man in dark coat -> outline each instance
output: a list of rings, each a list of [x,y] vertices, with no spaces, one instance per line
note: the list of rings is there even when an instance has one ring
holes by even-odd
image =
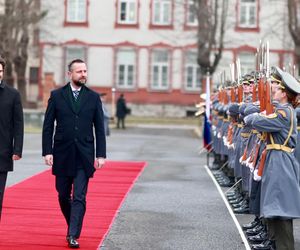
[[[2,205],[7,176],[8,171],[13,171],[13,161],[18,160],[22,157],[23,139],[24,132],[23,111],[21,100],[19,92],[15,89],[9,86],[3,81],[3,77],[5,68],[5,61],[0,57],[0,108],[1,112],[0,119],[0,220],[1,218]]]
[[[129,109],[127,107],[125,99],[123,94],[121,94],[117,101],[116,109],[117,123],[117,128],[120,128],[120,122],[122,127],[124,130],[125,128],[125,118],[128,113]]]
[[[68,66],[68,75],[71,82],[60,88],[52,91],[48,102],[48,106],[45,115],[42,140],[43,154],[46,164],[52,167],[52,172],[56,177],[56,189],[58,193],[60,207],[68,226],[67,239],[70,248],[78,248],[79,244],[77,240],[81,232],[83,219],[86,208],[86,195],[88,186],[89,178],[93,176],[95,170],[100,168],[104,165],[106,154],[106,142],[104,128],[102,105],[98,94],[85,86],[87,78],[87,68],[85,63],[79,59],[75,59]],[[96,138],[96,155],[95,157],[94,134]]]

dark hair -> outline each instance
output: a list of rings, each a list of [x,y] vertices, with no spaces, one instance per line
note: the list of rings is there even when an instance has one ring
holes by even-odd
[[[68,71],[71,71],[72,69],[73,64],[78,63],[86,63],[81,59],[75,59],[71,61],[68,65]]]
[[[5,60],[1,57],[0,58],[0,64],[2,65],[3,69],[4,70],[5,70],[6,64]]]
[[[292,92],[285,88],[283,91],[286,93],[287,99],[290,104],[295,108],[298,106],[297,94],[293,92]]]

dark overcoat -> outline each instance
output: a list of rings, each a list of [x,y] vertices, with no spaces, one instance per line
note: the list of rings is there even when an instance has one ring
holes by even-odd
[[[0,172],[13,171],[13,162],[12,158],[13,154],[15,154],[21,157],[22,155],[23,141],[24,129],[23,114],[23,110],[20,96],[19,92],[15,89],[9,86],[4,82],[0,86]]]
[[[43,126],[42,145],[43,156],[53,153],[53,162],[52,173],[57,176],[75,176],[77,171],[78,163],[76,161],[80,160],[85,171],[88,177],[92,177],[94,172],[95,146],[96,144],[96,157],[106,157],[106,142],[103,117],[102,104],[98,94],[85,86],[82,87],[82,94],[80,97],[80,106],[76,110],[72,102],[70,83],[63,87],[52,91],[48,103]],[[94,143],[94,134],[96,139]]]
[[[124,119],[128,111],[125,99],[123,97],[119,97],[117,101],[116,114],[117,117],[122,119],[123,117]]]

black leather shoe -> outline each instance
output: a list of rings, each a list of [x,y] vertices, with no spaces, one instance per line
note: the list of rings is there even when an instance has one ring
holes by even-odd
[[[248,203],[247,199],[245,199],[239,202],[240,203],[235,203],[231,204],[233,208],[238,208],[242,207],[246,205],[248,205]]]
[[[243,224],[242,227],[243,230],[251,229],[258,225],[260,222],[261,221],[257,218],[255,218],[255,220],[247,224]]]
[[[257,250],[274,250],[276,249],[274,241],[273,241],[266,239],[268,240],[266,240],[260,244],[256,244],[252,245],[252,249]]]
[[[235,183],[233,183],[229,181],[227,182],[228,181],[224,182],[220,182],[219,185],[222,187],[230,187]]]
[[[235,192],[231,193],[226,193],[226,196],[228,199],[233,197],[240,196],[240,193],[238,192]]]
[[[254,244],[258,244],[263,242],[267,240],[268,239],[268,235],[267,232],[263,231],[258,234],[253,236],[249,236],[248,239],[250,243]]]
[[[251,229],[246,230],[246,232],[245,232],[247,236],[252,236],[256,235],[265,229],[265,227],[263,225],[259,224],[258,225]]]
[[[240,194],[235,194],[237,195],[234,195],[227,197],[228,201],[230,201],[238,199],[241,197],[244,197]]]
[[[232,204],[236,204],[240,202],[244,199],[243,196],[241,196],[233,200],[229,200],[229,203]]]
[[[245,203],[245,204],[238,208],[234,208],[233,211],[234,213],[239,214],[248,214],[250,211],[248,204],[249,203]]]
[[[69,248],[79,248],[80,246],[78,242],[75,238],[74,236],[69,236],[68,245]]]

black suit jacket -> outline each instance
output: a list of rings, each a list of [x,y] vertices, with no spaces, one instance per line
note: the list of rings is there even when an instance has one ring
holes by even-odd
[[[14,154],[22,156],[23,141],[24,131],[23,110],[20,95],[18,91],[2,82],[0,86],[0,172],[5,172],[13,170],[13,164],[12,155]]]
[[[81,87],[85,90],[82,92],[79,109],[75,109],[70,96],[70,83],[63,87],[52,91],[48,103],[43,126],[42,145],[42,155],[53,154],[53,163],[52,174],[59,176],[75,176],[77,171],[78,163],[76,161],[80,160],[84,169],[90,178],[94,172],[95,146],[96,143],[96,157],[106,157],[106,142],[103,117],[102,104],[98,94],[85,86]],[[97,141],[94,143],[94,133]]]

